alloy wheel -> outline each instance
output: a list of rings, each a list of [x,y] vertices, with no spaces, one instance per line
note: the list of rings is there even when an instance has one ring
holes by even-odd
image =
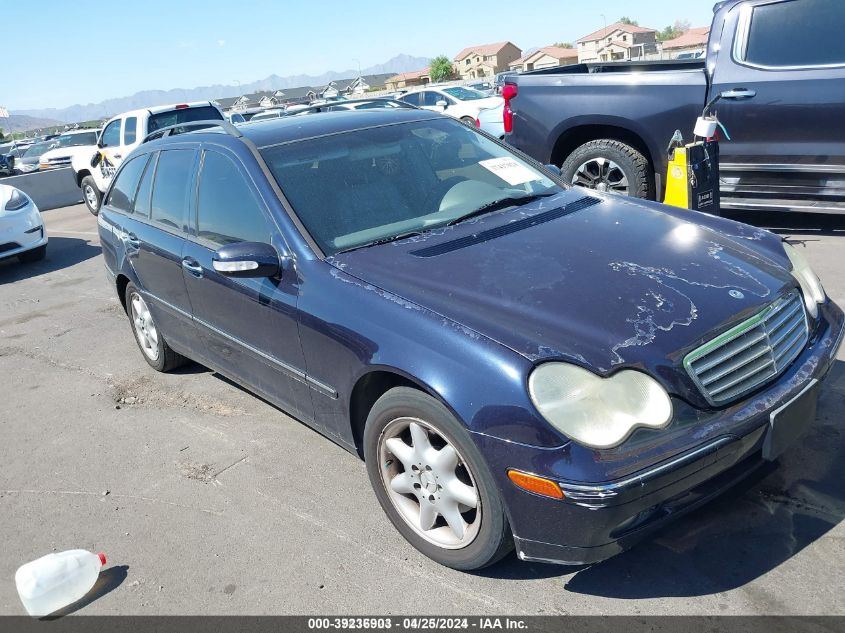
[[[97,194],[96,193],[91,185],[85,185],[83,192],[86,200],[90,208],[96,210],[98,206]]]
[[[130,316],[139,345],[146,356],[153,361],[157,361],[159,354],[159,336],[149,309],[143,298],[139,294],[133,293],[130,299]]]
[[[599,157],[588,160],[580,165],[573,176],[572,185],[578,185],[601,191],[618,193],[624,195],[629,195],[629,187],[628,178],[617,163],[607,158]]]
[[[380,472],[383,485],[393,506],[405,522],[424,539],[444,549],[460,549],[471,544],[478,534],[482,518],[482,510],[479,492],[468,465],[452,443],[433,426],[417,418],[402,417],[393,420],[385,427],[379,439]]]

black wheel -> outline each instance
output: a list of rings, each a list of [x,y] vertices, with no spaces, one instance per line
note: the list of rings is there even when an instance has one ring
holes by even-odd
[[[96,183],[92,176],[87,176],[82,179],[80,184],[85,204],[88,209],[93,215],[97,216],[99,211],[100,206],[102,199],[102,194],[97,187]]]
[[[189,360],[172,350],[167,343],[155,323],[146,302],[134,284],[129,283],[125,289],[126,308],[134,336],[144,358],[151,367],[161,372],[166,372],[185,364]]]
[[[513,548],[513,538],[500,497],[486,463],[464,427],[439,401],[420,391],[406,387],[396,387],[384,394],[374,405],[367,419],[364,435],[364,450],[369,478],[380,504],[395,527],[414,547],[438,563],[459,570],[479,569],[497,562]]]
[[[45,243],[44,245],[28,251],[19,254],[18,257],[19,261],[23,263],[34,263],[42,260],[46,257],[47,247]]]
[[[470,127],[475,127],[475,119],[471,117],[467,116],[461,117],[461,122],[462,122]]]
[[[561,176],[564,181],[589,188],[636,197],[653,199],[653,168],[643,154],[636,149],[619,141],[608,139],[599,139],[584,144],[574,150],[565,160],[561,166]]]

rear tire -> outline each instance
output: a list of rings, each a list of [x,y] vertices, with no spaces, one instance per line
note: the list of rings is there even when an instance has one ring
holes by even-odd
[[[20,262],[28,264],[37,262],[42,260],[46,257],[47,245],[45,244],[29,251],[27,251],[19,254],[18,257]]]
[[[397,530],[419,551],[440,564],[459,570],[475,570],[494,564],[513,549],[513,537],[497,487],[483,457],[464,427],[441,402],[421,391],[406,387],[396,387],[385,393],[371,408],[364,431],[364,452],[369,479],[381,506]]]
[[[102,194],[97,187],[96,183],[92,176],[86,176],[81,181],[80,186],[85,204],[88,209],[94,216],[98,215],[102,199]]]
[[[159,372],[166,372],[186,364],[190,360],[171,349],[153,320],[145,301],[135,285],[129,282],[125,290],[125,301],[127,313],[134,336],[142,355],[149,365]]]
[[[654,199],[653,186],[653,168],[646,157],[636,149],[620,141],[609,139],[597,139],[579,146],[566,158],[561,166],[561,177],[564,182],[575,184],[589,188],[642,198]]]
[[[470,127],[475,127],[475,119],[472,119],[474,118],[468,116],[464,116],[459,120]]]

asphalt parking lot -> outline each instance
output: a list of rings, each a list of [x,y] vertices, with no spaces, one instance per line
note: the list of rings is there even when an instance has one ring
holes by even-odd
[[[845,408],[845,353],[825,384],[813,430],[776,465],[622,555],[588,569],[521,563],[513,556],[479,574],[465,574],[438,566],[408,546],[384,516],[369,486],[363,463],[315,432],[202,366],[191,365],[171,375],[158,374],[146,365],[134,343],[125,314],[104,276],[94,219],[82,205],[44,212],[50,238],[47,260],[30,266],[0,261],[0,533],[5,541],[0,554],[0,614],[23,614],[12,579],[17,566],[49,552],[77,548],[106,552],[109,560],[92,595],[68,610],[93,614],[845,614],[841,589],[845,582],[845,449],[842,412]],[[845,220],[829,217],[747,216],[749,221],[804,241],[811,262],[834,300],[845,306]]]

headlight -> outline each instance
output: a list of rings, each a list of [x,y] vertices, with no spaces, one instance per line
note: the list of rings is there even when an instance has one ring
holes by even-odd
[[[810,266],[804,255],[796,248],[786,242],[782,242],[786,254],[792,264],[792,275],[799,283],[807,309],[814,318],[818,316],[818,304],[825,302],[825,292],[819,279]]]
[[[672,419],[671,399],[661,385],[645,374],[635,370],[622,370],[607,378],[602,378],[580,367],[564,363],[547,363],[537,367],[529,377],[529,393],[532,401],[543,416],[550,424],[578,443],[595,448],[608,448],[621,444],[637,427],[664,428]]]
[[[29,202],[28,198],[18,189],[14,189],[10,197],[5,206],[5,211],[16,211],[21,209],[26,206]]]

